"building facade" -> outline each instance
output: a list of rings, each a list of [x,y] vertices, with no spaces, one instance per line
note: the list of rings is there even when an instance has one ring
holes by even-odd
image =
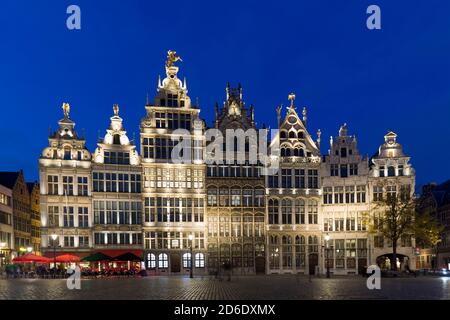
[[[54,132],[50,132],[49,139],[49,146],[44,149],[39,160],[40,194],[41,230],[41,250],[45,254],[53,257],[53,251],[76,254],[83,256],[88,254],[93,243],[92,234],[92,168],[91,153],[86,149],[84,136],[79,136],[75,130],[75,123],[70,118],[70,107],[67,103],[63,105],[64,117],[58,122],[59,128]],[[53,240],[52,235],[56,235],[56,240]]]
[[[257,152],[250,149],[249,139],[255,139],[249,136],[242,140],[242,146],[238,142],[239,134],[243,135],[250,130],[256,134],[256,129],[253,106],[245,107],[242,94],[242,87],[232,88],[228,84],[226,88],[226,99],[222,108],[216,107],[216,116],[213,127],[222,138],[222,142],[214,141],[221,150],[221,154],[208,154],[207,158],[213,160],[208,162],[207,167],[206,187],[207,191],[207,210],[208,272],[217,273],[224,264],[230,264],[235,274],[244,274],[265,273],[265,198],[264,177],[261,173],[261,163],[257,161],[250,161],[250,154]],[[212,153],[220,151],[210,147]],[[229,128],[233,135],[226,133]],[[231,159],[226,155],[232,155]]]
[[[0,185],[0,268],[7,264],[11,262],[12,257],[12,253],[15,249],[14,244],[13,215],[13,203],[12,198],[13,192],[10,188]]]
[[[429,214],[445,227],[441,236],[441,241],[437,246],[433,248],[418,242],[417,245],[419,252],[416,263],[418,269],[431,269],[450,268],[450,181],[446,181],[446,182],[439,184],[434,183],[423,186],[423,188],[418,209],[420,213]]]
[[[274,174],[266,177],[267,194],[266,211],[267,222],[266,226],[267,234],[266,241],[268,249],[267,269],[269,273],[293,273],[314,274],[321,259],[321,253],[322,234],[319,222],[320,185],[319,175],[321,159],[320,152],[320,130],[318,140],[314,141],[306,128],[307,116],[305,107],[302,118],[298,115],[294,101],[296,96],[290,95],[290,103],[285,118],[280,122],[278,135],[274,139],[278,141],[280,151],[279,155],[279,170]]]
[[[93,214],[92,229],[93,249],[107,251],[108,255],[113,256],[120,254],[123,249],[132,250],[138,256],[142,257],[142,201],[141,196],[142,184],[140,158],[135,146],[134,141],[130,141],[123,126],[123,120],[119,115],[119,106],[115,104],[113,108],[114,114],[110,119],[111,123],[103,139],[99,141],[93,156],[92,171],[92,188]],[[81,222],[84,227],[89,227],[89,219]]]
[[[40,190],[39,185],[36,181],[31,183],[27,183],[27,186],[30,197],[31,221],[31,241],[30,245],[34,254],[41,254],[41,230],[40,207]]]
[[[208,129],[201,118],[199,105],[191,103],[186,82],[179,79],[178,57],[170,50],[165,67],[166,77],[158,80],[156,97],[145,105],[145,114],[140,123],[140,150],[126,135],[118,105],[114,106],[110,126],[92,154],[86,148],[84,137],[77,134],[74,122],[69,118],[70,106],[63,104],[64,118],[60,120],[58,130],[50,133],[48,147],[44,149],[39,160],[40,186],[41,246],[44,254],[52,254],[53,250],[83,256],[97,252],[132,252],[141,257],[146,269],[157,274],[189,274],[192,268],[196,274],[213,274],[229,263],[235,274],[274,273],[291,273],[314,274],[330,271],[335,274],[354,274],[362,272],[364,267],[376,263],[385,267],[391,263],[398,263],[400,267],[415,268],[415,245],[413,237],[404,237],[399,245],[399,261],[391,261],[389,243],[378,234],[369,232],[368,226],[380,213],[378,202],[387,195],[400,192],[413,196],[415,185],[415,172],[397,140],[397,135],[390,131],[376,154],[370,159],[358,150],[356,137],[348,134],[346,125],[341,126],[338,136],[330,138],[330,149],[325,156],[320,151],[321,131],[314,140],[307,128],[307,110],[297,111],[294,94],[289,95],[290,104],[283,118],[278,107],[277,134],[266,144],[270,151],[270,164],[277,163],[276,170],[267,175],[267,165],[250,161],[260,151],[251,149],[260,143],[260,136],[250,134],[257,131],[254,108],[245,106],[242,87],[232,88],[227,84],[225,101],[221,109],[216,104],[214,124]],[[24,245],[22,239],[32,239],[31,235],[19,230],[17,246]],[[213,145],[224,145],[219,156]],[[220,142],[211,137],[216,134],[224,138]],[[20,191],[20,184],[12,192]],[[54,243],[51,235],[58,236]]]
[[[205,272],[206,233],[205,206],[206,191],[205,186],[205,166],[203,162],[204,142],[204,122],[199,118],[200,108],[191,104],[185,78],[183,82],[178,77],[179,68],[173,64],[172,59],[166,62],[166,79],[158,81],[157,94],[153,103],[145,105],[146,113],[140,124],[140,134],[143,180],[142,196],[144,213],[143,226],[145,262],[148,269],[161,274],[189,274],[192,263],[197,273]],[[192,152],[183,152],[174,148],[179,140]]]
[[[322,191],[321,212],[323,233],[329,236],[329,240],[324,242],[324,270],[328,267],[334,274],[348,274],[365,272],[364,268],[368,265],[370,260],[369,251],[369,238],[367,222],[369,211],[368,183],[369,171],[368,157],[361,155],[358,149],[356,136],[350,136],[347,131],[347,127],[345,123],[340,129],[338,137],[331,137],[328,155],[324,156],[321,168]]]
[[[24,175],[22,171],[16,172],[0,172],[0,184],[9,189],[12,190],[12,201],[13,215],[12,220],[14,239],[14,251],[12,251],[12,256],[14,257],[20,254],[26,253],[31,244],[31,216],[30,197]]]
[[[384,137],[384,142],[379,148],[378,152],[371,158],[368,183],[369,197],[369,211],[371,221],[376,221],[378,215],[383,214],[384,209],[377,204],[387,197],[400,195],[410,198],[414,197],[415,183],[415,171],[410,162],[410,157],[404,153],[402,145],[397,142],[397,134],[390,130]],[[384,238],[381,234],[371,233],[368,242],[372,244],[371,251],[371,264],[376,264],[389,269],[392,263],[397,263],[397,270],[403,270],[407,267],[414,270],[416,267],[416,248],[414,236],[406,235],[397,243],[397,261],[393,261],[392,252],[392,244],[389,240]]]

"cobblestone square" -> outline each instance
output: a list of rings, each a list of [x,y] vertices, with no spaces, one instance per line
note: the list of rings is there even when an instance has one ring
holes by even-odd
[[[352,300],[367,299],[371,300],[414,299],[422,300],[427,299],[449,299],[450,287],[449,289],[450,278],[429,277],[407,278],[381,278],[381,290],[368,290],[366,286],[366,278],[358,277],[312,278],[305,276],[281,275],[270,276],[253,276],[233,277],[230,282],[207,277],[190,279],[189,277],[162,277],[97,279],[82,279],[80,290],[69,290],[66,285],[66,280],[20,279],[0,280],[0,299],[51,300],[72,300],[77,299],[102,300],[106,299],[123,300],[256,300],[304,300],[308,299],[321,300]]]

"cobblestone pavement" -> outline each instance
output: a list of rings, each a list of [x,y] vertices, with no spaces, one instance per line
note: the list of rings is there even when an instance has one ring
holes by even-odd
[[[225,300],[242,299],[254,300],[259,299],[265,300],[288,299],[391,299],[450,299],[450,278],[429,277],[407,278],[381,278],[381,290],[368,290],[366,286],[366,279],[361,277],[311,278],[306,276],[284,275],[272,275],[270,276],[251,276],[235,277],[229,282],[206,277],[202,278],[174,277],[161,276],[155,277],[120,279],[82,279],[81,284],[81,290],[68,290],[66,284],[66,280],[18,279],[0,280],[0,299],[49,299],[53,300],[62,299],[116,299],[120,300],[131,299],[160,299],[167,300],[184,299],[188,300],[193,299]]]

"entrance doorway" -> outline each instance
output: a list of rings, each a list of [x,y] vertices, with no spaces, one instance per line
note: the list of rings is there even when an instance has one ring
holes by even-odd
[[[255,260],[255,270],[257,274],[264,274],[265,272],[265,258],[263,257],[256,257]]]
[[[174,253],[173,252],[170,256],[170,260],[171,272],[174,273],[179,273],[181,270],[181,263],[180,254]]]
[[[310,254],[309,257],[309,273],[310,275],[314,275],[315,273],[316,267],[318,264],[318,254]]]

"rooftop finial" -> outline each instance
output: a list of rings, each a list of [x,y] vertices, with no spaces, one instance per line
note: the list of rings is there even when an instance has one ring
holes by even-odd
[[[63,103],[62,108],[64,113],[64,117],[67,118],[69,118],[70,111],[70,107],[69,103]]]
[[[306,127],[307,119],[307,109],[306,105],[303,109],[302,113],[303,117],[303,122]]]
[[[119,106],[118,104],[114,104],[113,107],[114,115],[117,116],[118,116],[119,112]]]
[[[292,101],[291,102],[291,105],[289,106],[294,107],[294,103],[296,96],[294,93],[292,93],[288,95],[288,100]]]
[[[180,57],[176,55],[176,51],[169,50],[168,53],[166,63],[166,67],[169,68],[176,62],[178,61],[182,61],[181,57]]]
[[[281,118],[281,114],[282,106],[281,104],[276,108],[277,116],[277,126],[279,130],[281,124],[281,122],[280,124]]]

